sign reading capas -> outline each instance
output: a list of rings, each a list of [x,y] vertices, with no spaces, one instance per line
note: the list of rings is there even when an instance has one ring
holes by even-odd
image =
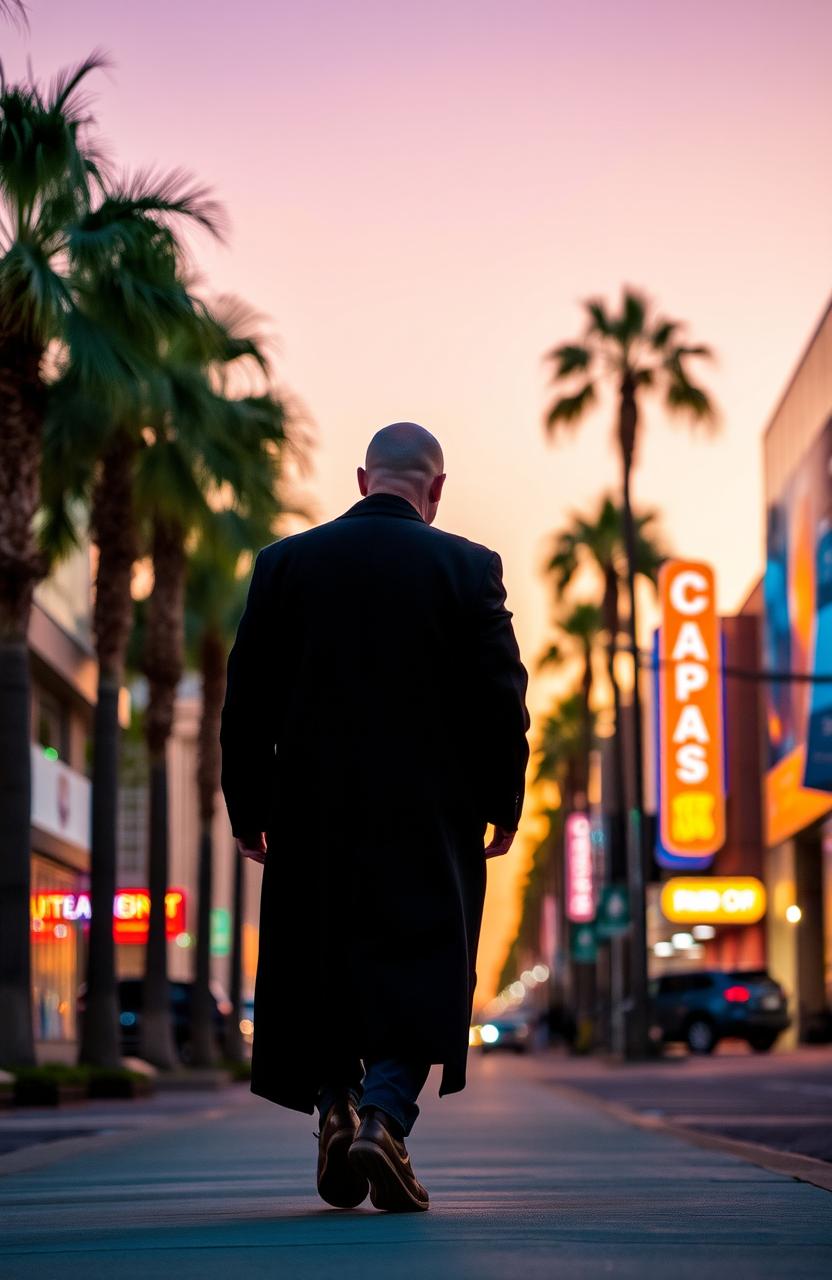
[[[661,865],[706,867],[725,842],[725,781],[721,633],[717,614],[714,571],[706,564],[669,560],[661,571],[658,585],[663,618],[659,634],[657,679],[659,735],[657,755],[660,820],[657,859]]]

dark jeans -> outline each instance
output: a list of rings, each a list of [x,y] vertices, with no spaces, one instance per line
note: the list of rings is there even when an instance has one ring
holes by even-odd
[[[320,1089],[317,1103],[322,1125],[328,1111],[335,1101],[346,1092],[351,1094],[360,1114],[368,1108],[375,1107],[383,1111],[393,1121],[392,1130],[397,1137],[406,1137],[411,1131],[419,1112],[416,1101],[429,1073],[430,1064],[417,1064],[391,1058],[368,1061],[364,1070],[360,1061],[331,1073],[332,1078]]]

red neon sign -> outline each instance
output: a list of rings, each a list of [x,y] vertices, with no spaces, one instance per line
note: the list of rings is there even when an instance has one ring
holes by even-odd
[[[30,896],[30,932],[33,940],[68,939],[74,936],[69,924],[77,923],[87,927],[92,913],[89,893],[37,892]],[[114,940],[118,943],[147,943],[150,902],[148,890],[140,888],[126,888],[116,891],[113,907],[113,926]],[[185,930],[185,891],[177,888],[168,890],[165,896],[166,933],[167,939],[173,939]]]

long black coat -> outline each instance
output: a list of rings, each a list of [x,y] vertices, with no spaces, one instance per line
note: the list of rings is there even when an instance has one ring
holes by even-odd
[[[526,679],[505,601],[499,556],[484,547],[428,526],[406,499],[380,493],[365,499],[338,519],[265,548],[257,558],[245,612],[229,662],[222,730],[223,787],[234,834],[267,831],[268,851],[263,877],[252,1077],[252,1091],[287,1106],[311,1113],[319,1086],[337,1076],[341,1060],[392,1055],[443,1064],[442,1094],[463,1088],[486,873],[482,844],[487,821],[513,830],[520,816],[527,759]]]

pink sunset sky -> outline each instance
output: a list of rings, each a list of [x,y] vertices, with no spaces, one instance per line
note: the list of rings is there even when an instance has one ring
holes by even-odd
[[[636,485],[638,503],[661,508],[670,549],[715,563],[723,609],[734,610],[762,567],[761,430],[832,288],[832,5],[826,0],[587,0],[567,4],[554,0],[283,2],[30,0],[30,33],[0,29],[6,77],[25,75],[27,56],[42,79],[100,46],[112,54],[114,70],[95,77],[95,112],[115,157],[131,168],[184,166],[212,187],[231,215],[229,246],[193,241],[211,290],[236,292],[266,315],[279,342],[279,376],[303,401],[317,428],[311,493],[320,519],[336,515],[354,500],[354,469],[374,428],[394,419],[415,419],[437,433],[445,448],[449,477],[439,523],[500,550],[524,656],[531,667],[547,639],[549,607],[539,570],[547,535],[574,509],[586,510],[618,479],[607,405],[567,444],[547,446],[541,424],[547,393],[542,353],[580,330],[579,300],[593,294],[616,295],[623,281],[643,286],[720,356],[706,376],[723,412],[717,440],[694,439],[650,413]],[[481,966],[484,988],[490,987],[511,929],[525,849],[492,867]],[[532,690],[533,708],[542,710],[547,692],[538,680]]]

